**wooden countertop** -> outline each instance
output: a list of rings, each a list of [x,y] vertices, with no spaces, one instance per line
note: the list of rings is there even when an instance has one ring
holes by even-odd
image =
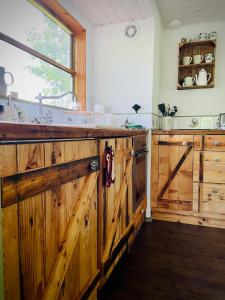
[[[115,128],[91,128],[83,127],[51,125],[42,125],[26,124],[8,123],[2,122],[0,125],[0,141],[13,141],[28,140],[51,139],[65,139],[88,138],[97,138],[120,137],[125,137],[143,135],[147,135],[149,131],[145,130],[135,130]]]
[[[155,135],[225,135],[225,130],[205,130],[197,129],[193,130],[193,129],[178,129],[174,130],[152,130],[152,134]]]

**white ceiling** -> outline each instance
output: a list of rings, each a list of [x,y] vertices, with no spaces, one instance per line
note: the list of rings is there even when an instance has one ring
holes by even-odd
[[[155,0],[155,1],[160,13],[162,21],[164,26],[167,27],[170,22],[175,19],[180,19],[183,25],[190,24],[220,20],[225,19],[225,0]]]
[[[148,18],[153,16],[151,5],[149,0],[71,0],[79,10],[83,17],[87,20],[94,26],[98,26],[105,25],[114,24],[122,22],[126,22],[135,21]]]

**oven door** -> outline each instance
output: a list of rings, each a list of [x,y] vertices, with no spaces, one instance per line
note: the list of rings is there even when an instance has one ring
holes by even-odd
[[[144,149],[134,153],[133,162],[133,212],[134,212],[142,201],[146,196],[147,182],[147,151],[148,150]]]

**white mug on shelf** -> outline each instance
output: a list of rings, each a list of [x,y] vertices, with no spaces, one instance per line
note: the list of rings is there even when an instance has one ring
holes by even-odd
[[[194,55],[193,58],[194,64],[199,64],[203,61],[204,57],[201,55]]]
[[[195,78],[193,77],[185,77],[184,80],[183,87],[188,87],[193,86],[194,81],[195,83]]]
[[[199,40],[207,40],[208,38],[208,33],[204,32],[200,33],[198,36]]]
[[[192,61],[192,57],[188,56],[184,56],[183,59],[183,65],[190,65]]]
[[[213,53],[207,53],[205,56],[205,62],[208,63],[212,63],[214,60]]]

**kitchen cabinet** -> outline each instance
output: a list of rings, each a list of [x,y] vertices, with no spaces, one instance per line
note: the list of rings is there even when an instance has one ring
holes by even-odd
[[[132,152],[133,150],[133,143],[132,138],[118,138],[114,139],[101,139],[99,147],[101,165],[104,164],[105,150],[107,146],[113,148],[114,154],[115,182],[110,187],[106,187],[104,183],[104,174],[102,168],[99,177],[99,200],[98,223],[98,231],[99,253],[98,258],[105,278],[107,278],[115,266],[118,259],[126,249],[126,244],[130,241],[131,243],[135,235],[135,232],[144,220],[144,213],[146,209],[146,194],[136,211],[133,208],[133,191],[132,182],[133,160]]]
[[[83,141],[43,142],[36,143],[9,145],[0,146],[1,157],[2,161],[10,159],[7,170],[1,169],[1,197],[2,208],[1,213],[2,235],[3,273],[4,299],[80,299],[87,291],[88,287],[99,279],[100,271],[97,265],[97,183],[99,172],[99,159],[96,140],[87,140]]]
[[[114,131],[93,131],[93,135],[103,135],[102,138],[91,139],[92,132],[87,134],[89,138],[72,139],[71,134],[87,136],[86,130],[67,128],[63,132],[62,127],[46,127],[44,132],[42,126],[38,132],[38,126],[10,126],[4,137],[0,146],[0,200],[1,205],[0,216],[0,299],[66,299],[86,299],[93,300],[97,299],[97,290],[102,287],[115,266],[124,253],[130,248],[143,222],[146,208],[146,194],[138,206],[133,207],[133,139],[131,132],[119,129]],[[103,157],[106,143],[113,148],[115,155],[115,181],[110,187],[106,187],[103,181]],[[21,131],[21,127],[25,129],[24,140],[11,140],[17,130]],[[146,132],[136,130],[133,134],[141,135],[143,140]],[[112,135],[112,138],[105,138],[106,135]],[[8,143],[4,138],[11,139]],[[36,137],[32,141],[31,136]]]
[[[159,175],[153,174],[154,177],[157,176],[157,182],[153,183],[153,190],[155,194],[153,194],[155,198],[154,204],[158,207],[179,210],[192,210],[193,168],[193,136],[177,135],[171,136],[161,135],[153,138],[154,142],[153,147],[153,152],[156,151],[154,155],[158,156],[153,158],[154,169]]]
[[[160,135],[160,131],[152,134],[152,168],[151,197],[152,217],[156,219],[199,225],[225,228],[225,218],[224,214],[225,204],[225,138],[224,134],[214,134],[210,131],[194,131],[185,132],[176,130],[176,134],[164,131]]]

